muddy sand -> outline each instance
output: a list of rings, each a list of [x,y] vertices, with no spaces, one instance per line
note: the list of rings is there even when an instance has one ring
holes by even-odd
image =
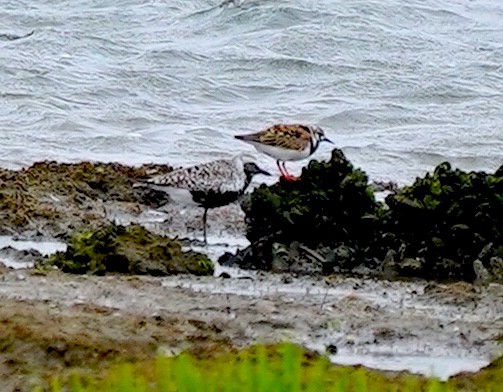
[[[48,375],[70,368],[99,368],[99,361],[117,358],[124,360],[141,360],[151,358],[160,353],[172,355],[186,349],[196,353],[206,350],[219,350],[262,342],[292,341],[321,352],[331,345],[333,362],[344,364],[363,364],[370,367],[388,370],[406,370],[446,378],[461,371],[475,371],[484,366],[501,353],[495,341],[503,329],[503,287],[495,283],[481,288],[462,283],[448,285],[423,282],[397,282],[375,281],[350,278],[334,278],[321,281],[282,275],[243,274],[229,278],[184,276],[174,277],[77,276],[54,271],[44,273],[31,269],[4,269],[0,278],[0,315],[2,342],[0,385],[3,391],[38,382]]]
[[[244,213],[237,204],[209,211],[208,220],[208,247],[201,245],[202,209],[180,210],[169,203],[159,210],[140,203],[131,194],[130,201],[92,199],[86,186],[78,185],[84,202],[70,203],[58,197],[34,198],[32,207],[40,211],[51,211],[50,220],[41,214],[36,221],[10,219],[11,212],[24,203],[17,192],[5,194],[12,199],[12,208],[4,214],[4,229],[0,238],[0,261],[4,266],[0,271],[0,391],[26,390],[52,375],[71,370],[90,372],[104,368],[114,361],[153,359],[157,354],[174,354],[186,349],[197,355],[246,346],[254,343],[290,341],[324,353],[329,346],[332,362],[343,364],[359,364],[383,370],[404,370],[446,378],[462,371],[476,371],[503,353],[495,341],[503,332],[503,286],[496,283],[480,286],[464,283],[442,284],[423,281],[392,281],[346,277],[309,278],[217,268],[213,277],[178,276],[160,277],[110,275],[105,276],[73,275],[33,268],[33,261],[42,254],[65,249],[65,244],[53,238],[66,236],[84,218],[92,222],[140,223],[156,233],[190,239],[182,241],[186,246],[207,253],[215,262],[224,252],[247,246],[244,234]],[[40,183],[29,180],[32,188]],[[11,230],[22,225],[23,230]]]

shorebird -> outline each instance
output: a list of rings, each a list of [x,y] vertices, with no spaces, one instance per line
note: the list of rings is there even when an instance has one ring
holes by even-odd
[[[203,220],[204,242],[207,245],[207,215],[208,209],[224,206],[233,202],[243,195],[255,175],[260,174],[271,176],[268,172],[262,169],[252,162],[243,162],[243,156],[238,156],[231,159],[221,159],[185,168],[178,169],[166,174],[155,176],[133,185],[135,187],[146,187],[167,193],[173,202],[189,206],[199,206],[204,208]]]
[[[305,159],[312,155],[317,149],[320,143],[324,141],[334,144],[326,137],[324,132],[320,127],[297,124],[277,124],[253,134],[240,135],[236,135],[235,138],[251,144],[259,151],[274,158],[280,171],[282,177],[290,181],[298,179],[287,172],[285,165],[285,161],[295,161]]]

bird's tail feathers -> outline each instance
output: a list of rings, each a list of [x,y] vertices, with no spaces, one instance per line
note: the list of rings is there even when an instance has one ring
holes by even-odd
[[[144,188],[149,187],[148,181],[147,183],[146,180],[137,180],[138,182],[133,183],[132,187],[135,188]]]

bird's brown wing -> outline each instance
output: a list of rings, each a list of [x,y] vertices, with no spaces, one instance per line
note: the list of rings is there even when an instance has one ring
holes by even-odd
[[[266,145],[290,149],[297,150],[303,150],[308,146],[310,138],[310,133],[308,127],[298,124],[278,124],[256,133],[252,134],[238,136],[237,138],[244,141],[259,143]]]

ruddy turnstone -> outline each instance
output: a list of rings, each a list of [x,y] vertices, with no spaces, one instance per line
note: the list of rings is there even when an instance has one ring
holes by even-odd
[[[243,135],[236,135],[235,138],[251,144],[259,151],[276,159],[277,164],[282,176],[287,180],[291,181],[297,178],[288,173],[285,166],[285,161],[295,161],[305,159],[312,155],[316,150],[322,141],[334,143],[326,137],[324,132],[320,127],[297,124],[277,124],[256,133]]]
[[[152,177],[144,181],[133,185],[135,187],[147,187],[167,193],[173,201],[180,204],[200,206],[204,208],[203,220],[204,242],[207,243],[206,226],[208,209],[223,206],[235,201],[244,194],[252,179],[256,174],[271,175],[266,171],[262,169],[252,162],[243,162],[243,156],[238,156],[232,159],[222,159],[176,170],[166,174]]]

